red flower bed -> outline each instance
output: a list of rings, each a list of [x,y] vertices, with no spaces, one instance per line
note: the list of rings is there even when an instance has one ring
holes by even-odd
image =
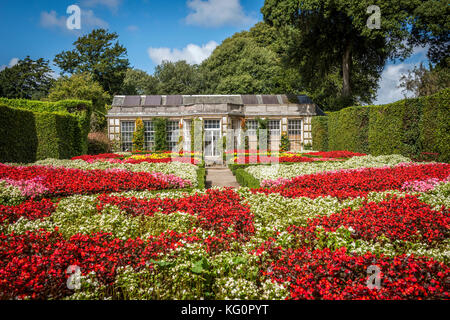
[[[151,237],[147,240],[135,239],[124,240],[116,239],[107,234],[77,235],[66,240],[57,232],[28,232],[24,235],[0,235],[0,299],[12,299],[30,296],[34,299],[60,298],[74,293],[66,288],[66,282],[69,276],[66,271],[70,265],[79,266],[84,276],[94,270],[101,284],[109,286],[114,284],[117,267],[130,265],[137,270],[147,267],[150,260],[158,260],[161,254],[167,254],[186,243],[201,242],[209,253],[229,249],[228,242],[232,240],[246,241],[254,233],[253,218],[248,207],[241,204],[239,195],[231,190],[209,190],[206,195],[198,195],[181,199],[157,199],[139,200],[134,198],[112,197],[105,195],[99,197],[97,209],[101,211],[106,204],[117,205],[131,215],[152,215],[158,211],[168,214],[178,211],[184,211],[197,217],[199,224],[203,229],[215,231],[215,235],[201,240],[196,229],[183,233],[168,231],[156,237]]]
[[[359,210],[353,210],[349,208],[342,210],[341,212],[309,221],[307,227],[291,227],[289,231],[305,239],[312,239],[316,238],[316,229],[319,225],[327,232],[334,232],[340,227],[353,228],[354,231],[352,237],[356,239],[372,240],[376,240],[383,235],[392,240],[400,240],[416,242],[424,242],[429,244],[437,243],[449,237],[450,231],[450,209],[443,208],[439,211],[435,211],[427,204],[420,202],[416,197],[407,195],[405,198],[395,198],[377,203],[372,202],[364,204]]]
[[[316,198],[322,196],[331,196],[341,198],[352,198],[360,196],[364,196],[373,191],[400,190],[405,182],[433,178],[443,180],[450,175],[450,164],[439,164],[401,165],[391,168],[368,168],[336,172],[327,172],[296,177],[283,185],[267,189],[257,189],[252,192],[260,192],[268,194],[273,193],[279,193],[284,196],[293,198],[302,197]]]
[[[49,191],[47,196],[57,197],[58,196],[67,196],[75,194],[92,194],[106,192],[118,192],[132,190],[153,190],[168,189],[170,185],[166,182],[156,178],[150,173],[140,173],[118,170],[114,171],[102,170],[84,170],[64,168],[57,168],[37,166],[25,167],[19,167],[0,165],[0,179],[7,178],[14,180],[29,180],[36,177],[43,177],[41,182]]]
[[[290,299],[324,299],[328,300],[387,299],[446,299],[450,298],[446,281],[450,276],[450,269],[444,264],[429,258],[402,255],[391,258],[383,256],[378,257],[370,253],[360,256],[347,255],[345,248],[335,251],[327,249],[313,251],[307,248],[283,250],[279,248],[272,248],[266,249],[273,261],[269,266],[265,265],[263,273],[274,281],[281,283],[290,282]],[[380,269],[381,289],[369,289],[367,282],[369,276],[367,271],[370,266],[376,266]]]
[[[0,300],[22,298],[28,296],[34,299],[59,299],[74,293],[67,289],[66,282],[70,275],[66,273],[67,268],[72,265],[80,267],[83,276],[95,270],[98,281],[104,285],[111,285],[114,281],[117,268],[129,265],[137,269],[145,267],[150,260],[156,260],[159,254],[168,252],[183,244],[180,240],[194,241],[198,239],[188,234],[180,234],[173,232],[168,232],[147,240],[135,239],[124,240],[112,238],[109,234],[77,235],[65,240],[58,232],[44,232],[32,233],[28,232],[24,235],[0,235]]]
[[[25,202],[17,206],[6,206],[0,205],[0,224],[7,223],[12,223],[16,222],[19,218],[23,217],[29,220],[34,220],[39,219],[50,216],[56,210],[55,206],[53,202],[47,199],[43,199],[41,202],[30,200]]]
[[[93,155],[88,155],[78,156],[71,159],[72,160],[82,160],[88,162],[99,161],[97,160],[112,159],[123,158],[123,156],[116,154],[109,153],[105,154]]]
[[[254,233],[253,218],[248,207],[240,204],[241,198],[237,193],[229,189],[221,191],[217,190],[208,190],[205,195],[196,195],[189,197],[178,199],[162,199],[158,198],[150,199],[141,199],[120,197],[116,197],[105,195],[98,197],[97,209],[101,212],[107,204],[115,205],[129,214],[135,216],[145,215],[152,216],[157,212],[161,212],[164,214],[170,214],[179,211],[187,213],[197,217],[200,227],[205,230],[211,230],[215,231],[217,235],[223,239],[248,240],[249,236]],[[232,226],[233,232],[228,233],[227,230]]]
[[[328,158],[349,158],[359,156],[367,156],[367,154],[351,152],[352,151],[330,151],[328,152],[318,152],[306,153],[305,155],[315,156],[319,157]]]

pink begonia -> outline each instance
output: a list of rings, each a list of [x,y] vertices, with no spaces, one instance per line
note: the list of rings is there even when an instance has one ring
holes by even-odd
[[[433,189],[439,184],[443,182],[450,182],[450,176],[443,180],[440,180],[436,178],[421,181],[415,180],[417,181],[408,181],[403,184],[402,189],[402,190],[412,192],[425,192],[429,191]]]
[[[20,180],[4,179],[7,183],[19,189],[23,197],[30,198],[38,197],[43,195],[47,193],[49,191],[42,183],[43,177],[35,177],[35,178],[27,180]]]

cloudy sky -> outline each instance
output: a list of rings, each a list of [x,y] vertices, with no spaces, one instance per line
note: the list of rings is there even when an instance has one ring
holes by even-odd
[[[72,44],[80,35],[89,33],[92,29],[102,27],[118,33],[120,42],[128,49],[128,56],[132,66],[153,73],[154,67],[164,60],[186,60],[190,63],[199,63],[208,57],[217,45],[234,33],[248,29],[257,22],[263,20],[259,9],[264,5],[264,0],[111,0],[41,0],[37,1],[23,0],[0,0],[0,36],[2,40],[2,50],[0,50],[0,69],[13,65],[28,55],[33,59],[44,58],[52,61],[56,53],[72,49]],[[384,70],[377,103],[386,103],[403,98],[401,90],[397,88],[399,78],[403,72],[425,60],[426,50],[419,50],[409,59],[400,63],[389,62]],[[81,30],[68,30],[65,24],[68,18],[67,7],[75,4],[81,8]]]

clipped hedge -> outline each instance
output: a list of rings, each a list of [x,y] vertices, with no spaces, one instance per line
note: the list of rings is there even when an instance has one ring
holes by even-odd
[[[70,100],[57,102],[46,102],[17,99],[9,99],[1,98],[0,104],[4,104],[0,110],[2,123],[2,142],[0,150],[0,162],[21,162],[26,163],[48,158],[66,159],[87,153],[88,149],[87,137],[89,133],[92,106],[91,102]]]
[[[423,102],[422,116],[419,124],[420,136],[420,142],[422,146],[422,152],[430,152],[439,154],[439,161],[450,162],[450,89],[445,89],[434,95],[425,98]]]
[[[313,119],[312,125],[314,149],[323,151],[346,150],[355,152],[368,153],[374,155],[399,154],[416,159],[422,159],[424,154],[436,154],[439,161],[450,162],[450,89],[445,89],[440,92],[431,96],[403,100],[386,105],[374,106],[350,107],[337,112],[330,113],[326,121],[318,117]],[[324,144],[327,137],[329,145]]]
[[[349,107],[337,112],[330,113],[328,128],[328,147],[332,150],[353,150],[354,152],[367,153],[369,150],[368,136],[369,120],[369,109],[365,107]]]
[[[261,188],[260,181],[243,169],[237,169],[235,174],[237,182],[243,187],[254,188]]]
[[[319,116],[317,117],[313,117],[312,120],[312,133],[313,145],[313,149],[319,151],[324,151],[328,150],[328,117],[326,116]]]
[[[0,133],[1,137],[0,142],[0,162],[17,162],[28,163],[36,160],[38,141],[36,130],[35,114],[29,111],[10,108],[4,105],[0,105]]]
[[[200,189],[205,189],[206,181],[206,169],[204,168],[198,168],[197,171],[197,181],[198,185],[197,188]]]

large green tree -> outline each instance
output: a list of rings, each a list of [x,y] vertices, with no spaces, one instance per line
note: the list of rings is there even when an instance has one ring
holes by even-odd
[[[281,62],[280,53],[283,49],[282,44],[277,41],[277,30],[264,23],[259,23],[248,31],[237,33],[231,37],[224,40],[222,44],[218,46],[209,58],[202,63],[200,69],[205,79],[206,89],[207,93],[232,94],[270,94],[301,91],[298,72],[290,68],[283,67]]]
[[[199,71],[198,65],[190,65],[185,60],[174,62],[164,61],[159,65],[155,69],[154,77],[158,80],[157,88],[157,93],[160,94],[197,94],[202,92],[202,75]]]
[[[80,74],[75,74],[69,77],[67,76],[63,76],[59,78],[49,92],[48,99],[51,101],[56,101],[70,99],[91,100],[93,104],[93,112],[91,122],[91,131],[96,132],[104,130],[106,126],[106,104],[109,102],[111,98],[109,94],[105,92],[101,85],[93,79],[92,75],[88,73],[84,73]]]
[[[122,88],[120,93],[124,95],[152,95],[157,93],[158,80],[153,76],[142,70],[129,68],[126,73]]]
[[[89,34],[81,37],[72,44],[76,47],[71,51],[64,51],[56,55],[54,61],[62,71],[63,74],[67,73],[70,74],[89,72],[93,76],[94,80],[100,83],[105,91],[112,95],[120,93],[128,68],[129,62],[127,58],[127,50],[117,40],[119,36],[115,33],[109,33],[104,29],[96,29]]]
[[[412,40],[411,27],[416,25],[414,13],[421,1],[413,0],[363,0],[359,1],[345,0],[266,0],[262,11],[265,21],[280,30],[288,44],[285,61],[298,68],[302,76],[302,83],[313,96],[325,102],[327,95],[322,93],[334,91],[335,105],[327,108],[336,109],[355,103],[370,102],[375,96],[381,72],[388,59],[406,58],[412,52],[412,46],[407,46],[407,40]],[[367,12],[370,5],[376,5],[381,9],[381,28],[369,28],[367,24],[368,19],[373,12]],[[425,43],[428,36],[423,34],[424,38],[421,43]],[[442,2],[434,0],[426,2]]]
[[[52,74],[52,70],[49,66],[49,62],[43,59],[33,60],[28,55],[25,59],[19,60],[17,64],[11,67],[3,69],[0,73],[0,97],[15,98],[34,99],[38,100],[46,96],[54,81]]]

